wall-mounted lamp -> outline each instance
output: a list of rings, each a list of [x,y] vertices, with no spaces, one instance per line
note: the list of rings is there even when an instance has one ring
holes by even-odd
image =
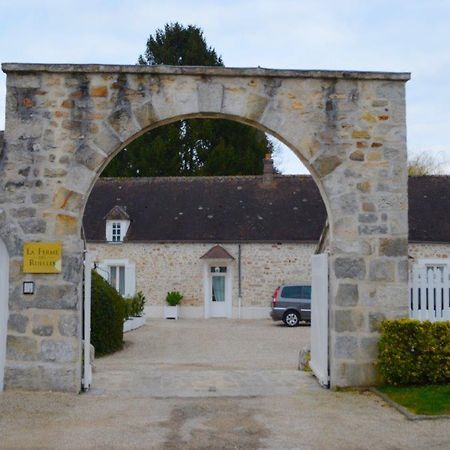
[[[34,281],[24,281],[23,284],[23,294],[30,295],[34,294]]]

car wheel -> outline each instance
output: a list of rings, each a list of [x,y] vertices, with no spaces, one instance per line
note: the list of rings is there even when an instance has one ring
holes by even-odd
[[[294,311],[287,311],[283,317],[283,321],[287,327],[293,327],[298,326],[300,319],[298,312]]]

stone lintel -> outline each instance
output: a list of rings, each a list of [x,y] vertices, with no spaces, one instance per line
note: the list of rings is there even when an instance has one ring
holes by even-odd
[[[166,75],[211,76],[234,77],[254,77],[299,78],[336,79],[375,80],[408,81],[412,75],[408,72],[346,71],[338,70],[298,70],[259,68],[240,68],[209,66],[179,66],[157,65],[153,66],[141,65],[119,65],[97,64],[51,64],[29,63],[2,63],[2,71],[6,73],[17,72],[80,73],[125,73]]]

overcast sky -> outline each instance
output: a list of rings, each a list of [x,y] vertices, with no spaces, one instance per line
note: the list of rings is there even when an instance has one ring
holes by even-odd
[[[222,56],[226,66],[301,69],[400,71],[412,72],[412,79],[407,84],[407,110],[408,146],[410,157],[422,151],[432,152],[450,172],[450,0],[342,0],[338,1],[266,0],[257,1],[233,0],[119,0],[55,0],[23,1],[0,0],[0,62],[94,63],[135,64],[139,54],[143,52],[148,36],[168,22],[178,21],[184,25],[193,24],[202,28],[208,43]],[[283,151],[280,165],[285,174],[302,171],[295,156],[289,151]],[[0,129],[4,129],[5,75],[0,73]]]

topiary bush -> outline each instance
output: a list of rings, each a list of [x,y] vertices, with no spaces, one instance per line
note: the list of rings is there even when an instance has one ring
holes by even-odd
[[[179,304],[183,298],[183,296],[180,292],[176,291],[171,291],[167,293],[166,297],[166,301],[169,306],[175,306]]]
[[[95,349],[96,356],[100,356],[112,353],[122,348],[123,344],[124,301],[122,296],[111,286],[96,272],[92,270],[91,307],[91,342]]]
[[[378,345],[378,367],[381,375],[387,384],[398,385],[413,385],[450,383],[450,322],[437,322],[421,321],[410,319],[400,319],[398,320],[384,320],[381,325],[381,338]]]

